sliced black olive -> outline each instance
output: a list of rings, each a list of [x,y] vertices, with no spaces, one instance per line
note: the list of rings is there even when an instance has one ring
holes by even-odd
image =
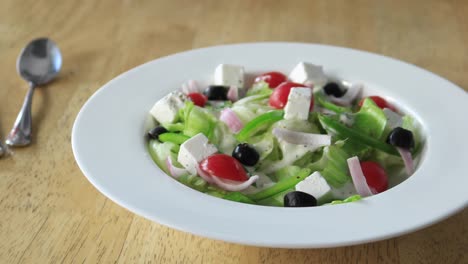
[[[329,82],[323,87],[325,94],[330,95],[332,95],[336,97],[342,97],[345,93],[346,91],[341,88],[337,83],[333,82]]]
[[[206,90],[205,88],[204,94],[208,99],[209,100],[220,100],[224,101],[228,100],[227,95],[229,88],[228,86],[216,85],[210,85]]]
[[[161,126],[158,126],[152,129],[148,132],[148,136],[150,139],[154,139],[159,140],[159,136],[164,133],[166,133],[169,131],[165,129],[165,128]]]
[[[237,145],[232,154],[233,157],[235,158],[241,163],[247,166],[253,166],[258,162],[259,158],[259,154],[254,148],[250,146],[246,143],[242,143],[242,144]]]
[[[400,147],[408,150],[413,148],[415,143],[414,140],[413,134],[411,131],[404,129],[400,127],[395,127],[389,134],[386,142],[397,147]]]
[[[298,191],[292,191],[294,192],[290,192],[284,196],[284,207],[310,207],[317,206],[317,201],[315,197],[307,193],[302,192]]]

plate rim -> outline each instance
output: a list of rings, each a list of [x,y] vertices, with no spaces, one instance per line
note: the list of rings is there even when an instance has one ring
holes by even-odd
[[[83,161],[78,153],[76,138],[79,121],[82,117],[83,110],[87,107],[90,101],[104,91],[105,87],[110,87],[126,76],[134,73],[149,65],[158,61],[160,62],[183,54],[188,54],[194,52],[202,52],[216,48],[234,48],[239,46],[254,45],[301,45],[313,47],[313,46],[325,48],[341,49],[348,52],[365,54],[378,57],[408,66],[416,68],[417,70],[436,77],[447,82],[458,89],[463,90],[455,84],[429,71],[409,63],[383,55],[350,48],[319,44],[288,42],[256,42],[252,43],[241,43],[206,47],[177,53],[149,61],[120,74],[99,88],[86,102],[81,108],[75,120],[72,130],[72,145],[73,153],[78,165],[83,173],[90,183],[104,195],[116,203],[130,211],[142,216],[154,222],[154,216],[137,208],[130,208],[126,202],[119,198],[112,195],[105,191],[106,188],[99,183],[96,179],[91,176],[92,172],[85,172]],[[468,205],[466,200],[464,204],[448,213],[442,214],[439,218],[430,220],[421,225],[414,227],[409,227],[405,230],[398,232],[394,232],[385,236],[379,236],[369,239],[346,241],[342,243],[320,244],[307,245],[290,243],[291,244],[279,243],[259,243],[233,239],[226,239],[222,237],[208,234],[194,230],[187,230],[187,229],[158,219],[158,222],[166,226],[208,238],[236,243],[267,247],[270,246],[292,248],[324,247],[352,245],[385,239],[401,235],[406,233],[424,228],[436,222],[441,221],[462,210]],[[231,203],[233,203],[228,201],[222,201]],[[340,207],[344,205],[336,205]],[[221,200],[216,198],[211,199]]]

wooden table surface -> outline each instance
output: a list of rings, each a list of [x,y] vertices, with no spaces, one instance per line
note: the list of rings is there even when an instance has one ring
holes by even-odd
[[[0,135],[4,139],[12,124],[21,105],[27,86],[17,75],[15,69],[16,58],[24,44],[36,37],[49,36],[61,46],[64,63],[60,78],[46,88],[37,89],[33,109],[35,137],[33,145],[23,149],[14,149],[12,155],[0,160],[0,263],[277,263],[468,263],[468,209],[428,228],[396,238],[374,243],[340,248],[292,250],[244,246],[206,239],[171,229],[137,216],[110,201],[96,190],[84,177],[74,161],[70,141],[71,128],[78,111],[88,98],[101,86],[117,75],[147,61],[176,52],[219,44],[260,41],[290,41],[331,44],[375,52],[410,62],[434,72],[468,89],[468,1],[374,1],[370,0],[348,1],[325,0],[321,1],[178,1],[118,1],[106,0],[58,1],[30,1],[0,0]],[[423,92],[425,87],[415,87]]]

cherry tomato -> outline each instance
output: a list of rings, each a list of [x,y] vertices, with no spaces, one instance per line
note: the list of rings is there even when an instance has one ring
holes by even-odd
[[[387,175],[385,171],[378,163],[370,161],[363,161],[365,162],[360,162],[361,168],[368,184],[370,188],[374,190],[378,193],[382,192],[388,189],[388,179]]]
[[[392,106],[383,98],[379,96],[370,96],[367,98],[369,98],[374,101],[374,102],[378,107],[382,109],[387,108],[393,111],[396,111],[396,109]],[[364,101],[367,97],[362,99],[361,100],[358,104],[359,108],[361,107]]]
[[[283,74],[279,72],[268,72],[256,77],[255,82],[265,81],[269,86],[271,88],[275,88],[280,84],[286,81],[287,79],[287,77]]]
[[[202,107],[204,107],[207,101],[207,100],[206,96],[200,93],[191,93],[187,95],[195,105]]]
[[[246,173],[240,162],[231,156],[224,154],[216,154],[210,156],[203,160],[201,162],[199,166],[202,171],[211,176],[215,176],[224,179],[242,182],[248,180],[247,174]]]
[[[289,82],[283,82],[276,88],[274,90],[271,96],[270,95],[269,104],[274,108],[279,109],[283,109],[287,103],[288,97],[291,89],[297,87],[306,87],[305,85],[297,83]],[[310,109],[314,108],[313,107],[313,97],[310,105]]]

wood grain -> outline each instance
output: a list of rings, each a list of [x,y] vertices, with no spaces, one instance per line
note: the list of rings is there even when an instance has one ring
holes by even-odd
[[[133,67],[153,59],[183,50],[228,43],[264,41],[289,41],[322,43],[350,47],[379,53],[407,61],[432,71],[467,89],[468,85],[468,1],[402,1],[341,1],[335,0],[305,1],[166,1],[162,0],[118,1],[107,0],[97,1],[30,1],[0,0],[0,137],[4,138],[13,123],[26,91],[26,85],[15,73],[15,61],[23,45],[33,38],[47,35],[59,44],[64,56],[63,71],[57,81],[48,86],[37,90],[34,100],[34,143],[31,147],[13,150],[12,155],[0,160],[0,263],[468,263],[468,208],[444,221],[414,233],[379,242],[343,248],[294,250],[251,247],[210,240],[170,229],[137,216],[116,205],[97,192],[83,176],[75,163],[70,146],[70,132],[76,114],[90,95],[115,76]]]

